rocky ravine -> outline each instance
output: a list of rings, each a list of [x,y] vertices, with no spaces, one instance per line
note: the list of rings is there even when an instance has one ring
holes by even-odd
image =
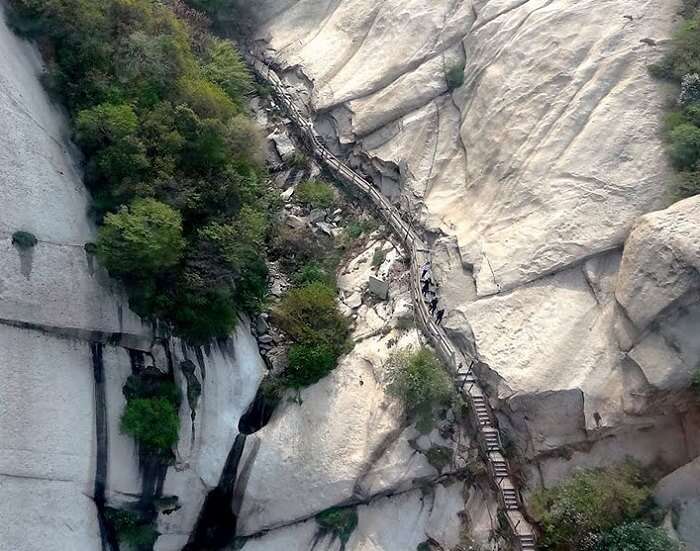
[[[678,4],[664,0],[437,0],[385,0],[265,0],[246,10],[251,24],[249,43],[258,55],[282,68],[289,84],[307,98],[317,129],[338,152],[373,177],[384,193],[410,206],[434,240],[434,262],[450,311],[446,325],[463,347],[475,346],[482,361],[481,370],[501,408],[502,425],[510,428],[528,463],[529,487],[555,482],[577,465],[605,464],[631,455],[668,473],[700,455],[697,405],[684,390],[698,362],[697,335],[700,324],[697,198],[645,216],[667,206],[666,184],[670,177],[659,135],[659,124],[667,91],[647,75],[646,65],[658,58],[673,28]],[[464,85],[450,92],[444,73],[455,65],[464,65]]]

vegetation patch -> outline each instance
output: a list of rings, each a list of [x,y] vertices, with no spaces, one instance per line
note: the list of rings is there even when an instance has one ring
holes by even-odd
[[[679,545],[669,537],[668,533],[662,528],[653,526],[647,523],[638,521],[634,521],[614,528],[608,533],[604,535],[596,551],[680,551]]]
[[[177,443],[180,425],[178,412],[181,396],[175,384],[159,375],[145,373],[139,376],[133,375],[128,378],[123,390],[127,402],[121,418],[121,431],[133,437],[148,453],[159,454],[166,454]]]
[[[646,540],[652,541],[659,535],[645,519],[652,510],[650,483],[636,464],[630,462],[605,469],[580,470],[569,479],[554,488],[540,491],[534,496],[533,503],[534,511],[543,528],[542,548],[552,550],[591,550],[600,551],[614,549],[634,550],[637,541]],[[638,522],[632,525],[627,523]]]
[[[332,186],[325,182],[317,180],[309,180],[297,185],[294,196],[299,202],[311,208],[328,208],[334,205],[336,201],[336,193]]]
[[[448,90],[454,90],[462,86],[464,82],[464,71],[465,67],[464,64],[454,64],[447,69],[445,76],[447,84]]]
[[[153,522],[144,520],[140,514],[132,511],[110,508],[106,508],[105,513],[106,518],[113,529],[120,543],[135,551],[151,551],[159,535],[155,529]]]
[[[259,308],[266,288],[265,242],[276,202],[267,186],[259,131],[245,113],[246,97],[255,90],[252,79],[232,42],[216,38],[208,32],[206,18],[182,2],[154,2],[150,0],[78,0],[47,2],[32,0],[12,0],[10,17],[14,28],[38,42],[48,68],[45,82],[51,92],[64,103],[70,113],[75,139],[85,155],[85,180],[94,198],[95,217],[101,226],[96,251],[111,274],[121,279],[128,289],[132,308],[144,317],[166,321],[175,333],[194,343],[230,334],[241,311],[254,312]],[[222,2],[201,0],[192,4],[215,13]]]
[[[378,248],[374,251],[371,263],[372,267],[377,268],[383,264],[385,260],[388,252],[381,248]]]
[[[691,387],[698,395],[700,398],[700,368],[699,368],[694,371],[694,372],[691,379]]]
[[[683,9],[685,20],[673,37],[671,46],[660,62],[649,67],[652,76],[672,82],[677,86],[677,96],[671,111],[667,113],[664,131],[670,158],[677,172],[673,188],[674,200],[700,194],[700,16],[696,2],[685,2]]]
[[[315,518],[322,532],[327,533],[331,533],[336,537],[345,545],[356,527],[358,522],[357,510],[353,507],[347,507],[345,508],[332,508],[319,513]]]
[[[317,281],[291,290],[281,301],[273,312],[273,320],[294,342],[289,351],[289,366],[284,375],[284,384],[294,388],[301,388],[315,383],[335,368],[338,359],[345,349],[349,333],[349,322],[337,309],[335,288],[323,282]]]
[[[443,446],[432,446],[425,454],[428,461],[438,472],[442,472],[444,468],[451,464],[453,457],[453,451],[451,448]]]
[[[415,351],[409,347],[393,353],[389,358],[385,365],[388,375],[388,392],[401,400],[409,418],[415,418],[417,422],[417,428],[422,432],[429,432],[435,424],[434,409],[440,406],[449,406],[453,401],[456,394],[451,380],[445,368],[435,354],[429,349],[424,347]]]
[[[12,243],[18,248],[22,250],[28,250],[34,247],[38,242],[37,238],[32,233],[24,231],[18,231],[13,233],[12,238]]]

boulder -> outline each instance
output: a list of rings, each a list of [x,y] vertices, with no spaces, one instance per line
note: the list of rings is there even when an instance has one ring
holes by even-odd
[[[637,221],[626,242],[616,292],[617,298],[636,327],[641,330],[645,328],[663,311],[687,294],[700,291],[700,195],[679,202],[664,210],[645,215]]]
[[[369,286],[369,292],[378,298],[385,301],[388,297],[389,286],[388,282],[371,275],[370,275],[368,280]]]

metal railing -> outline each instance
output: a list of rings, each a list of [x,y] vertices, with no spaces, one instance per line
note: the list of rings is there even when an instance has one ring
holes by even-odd
[[[508,462],[504,456],[500,436],[487,396],[471,368],[476,359],[472,357],[468,358],[456,348],[430,314],[421,293],[421,268],[430,258],[423,240],[415,230],[399,213],[395,206],[368,181],[332,154],[319,139],[309,118],[304,115],[282,81],[273,69],[256,58],[250,53],[244,51],[244,57],[257,75],[272,86],[274,96],[295,127],[309,152],[342,181],[358,189],[369,197],[411,258],[410,286],[418,323],[438,353],[446,363],[456,378],[459,390],[466,398],[476,430],[481,454],[487,466],[490,481],[496,492],[502,519],[506,522],[515,550],[534,551],[536,533],[522,512],[522,503],[519,491],[513,480]]]

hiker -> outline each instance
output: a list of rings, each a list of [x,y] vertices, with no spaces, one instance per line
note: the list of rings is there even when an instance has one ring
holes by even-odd
[[[423,265],[422,270],[421,276],[421,280],[425,280],[428,273],[430,269],[430,262],[428,261]]]
[[[432,282],[430,278],[427,279],[423,281],[422,291],[423,295],[425,295],[429,292]]]
[[[437,325],[440,325],[443,319],[445,311],[444,309],[441,309],[437,311],[436,317],[436,321]]]
[[[433,315],[438,305],[438,299],[439,298],[435,297],[430,301],[429,306],[429,311],[430,315]]]

